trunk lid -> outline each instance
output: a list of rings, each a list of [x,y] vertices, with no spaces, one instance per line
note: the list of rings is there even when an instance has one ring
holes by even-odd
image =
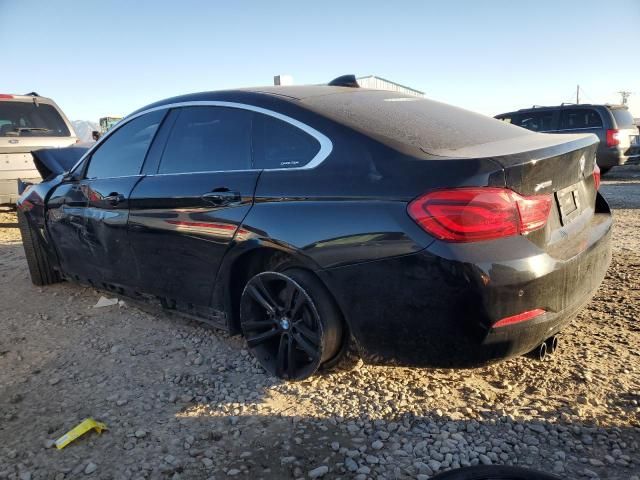
[[[523,196],[542,195],[553,195],[552,207],[545,228],[530,233],[526,235],[531,241],[544,249],[561,257],[570,256],[578,252],[581,247],[577,240],[588,225],[595,213],[597,192],[594,178],[595,158],[599,139],[593,134],[546,134],[538,133],[531,136],[524,136],[496,142],[492,142],[462,149],[437,152],[443,155],[464,158],[489,158],[504,168],[504,185]]]
[[[75,137],[45,138],[12,138],[0,137],[0,180],[8,180],[27,179],[32,180],[36,179],[40,176],[35,164],[32,152],[44,149],[57,149],[74,145],[76,140]],[[14,143],[9,143],[13,139]],[[23,142],[23,140],[28,140],[28,142]],[[21,140],[17,142],[14,140]]]
[[[500,141],[487,143],[454,150],[440,150],[434,153],[442,156],[464,158],[490,158],[504,168],[506,186],[523,195],[531,195],[555,192],[575,184],[583,179],[592,175],[595,165],[595,155],[598,143],[597,136],[590,134],[537,134],[516,137]]]

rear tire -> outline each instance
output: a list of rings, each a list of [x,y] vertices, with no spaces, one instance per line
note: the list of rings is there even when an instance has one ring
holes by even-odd
[[[352,371],[360,367],[362,363],[361,357],[356,345],[355,340],[351,334],[346,330],[344,337],[345,337],[342,348],[335,357],[321,365],[319,371],[324,374],[345,373]]]
[[[600,172],[601,176],[603,176],[607,174],[611,169],[613,167],[600,167]]]
[[[17,215],[19,227],[21,233],[23,246],[31,278],[33,284],[40,286],[56,283],[61,280],[58,272],[52,267],[48,254],[43,246],[38,234],[28,222],[23,212],[19,210]]]
[[[339,310],[329,293],[321,282],[313,273],[297,268],[289,268],[281,272],[269,271],[259,273],[250,278],[243,291],[240,301],[240,326],[250,351],[268,373],[284,380],[302,380],[310,377],[326,362],[334,358],[340,351],[342,345],[343,325]]]

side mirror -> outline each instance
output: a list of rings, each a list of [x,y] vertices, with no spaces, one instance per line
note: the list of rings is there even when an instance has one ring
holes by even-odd
[[[63,182],[66,182],[74,180],[75,176],[72,172],[64,172],[62,179]]]
[[[62,181],[65,182],[76,181],[80,179],[82,175],[84,168],[83,169],[84,163],[84,161],[83,164],[78,165],[74,170],[70,171],[65,171],[63,174]]]

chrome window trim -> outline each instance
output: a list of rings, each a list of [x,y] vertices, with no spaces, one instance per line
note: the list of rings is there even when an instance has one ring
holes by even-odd
[[[333,144],[328,137],[312,127],[298,120],[275,111],[252,105],[237,102],[217,101],[192,101],[190,102],[180,102],[163,105],[145,110],[126,117],[119,122],[82,156],[69,172],[72,172],[105,141],[115,132],[132,120],[141,116],[155,111],[194,106],[208,106],[234,108],[251,111],[267,115],[295,126],[316,139],[320,143],[320,148],[316,155],[304,166],[288,168],[254,169],[226,170],[199,172],[182,172],[178,174],[204,173],[266,171],[287,171],[308,170],[313,169],[320,165],[331,153],[333,149]],[[177,173],[168,173],[166,174],[155,174],[158,175],[174,175]]]

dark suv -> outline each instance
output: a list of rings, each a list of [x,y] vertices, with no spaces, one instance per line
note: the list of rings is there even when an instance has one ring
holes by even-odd
[[[597,163],[604,174],[614,166],[628,163],[640,164],[640,144],[633,117],[626,106],[618,105],[572,104],[563,104],[559,106],[541,107],[535,107],[497,115],[495,118],[534,131],[552,133],[593,133],[599,137],[600,142],[597,152]]]

